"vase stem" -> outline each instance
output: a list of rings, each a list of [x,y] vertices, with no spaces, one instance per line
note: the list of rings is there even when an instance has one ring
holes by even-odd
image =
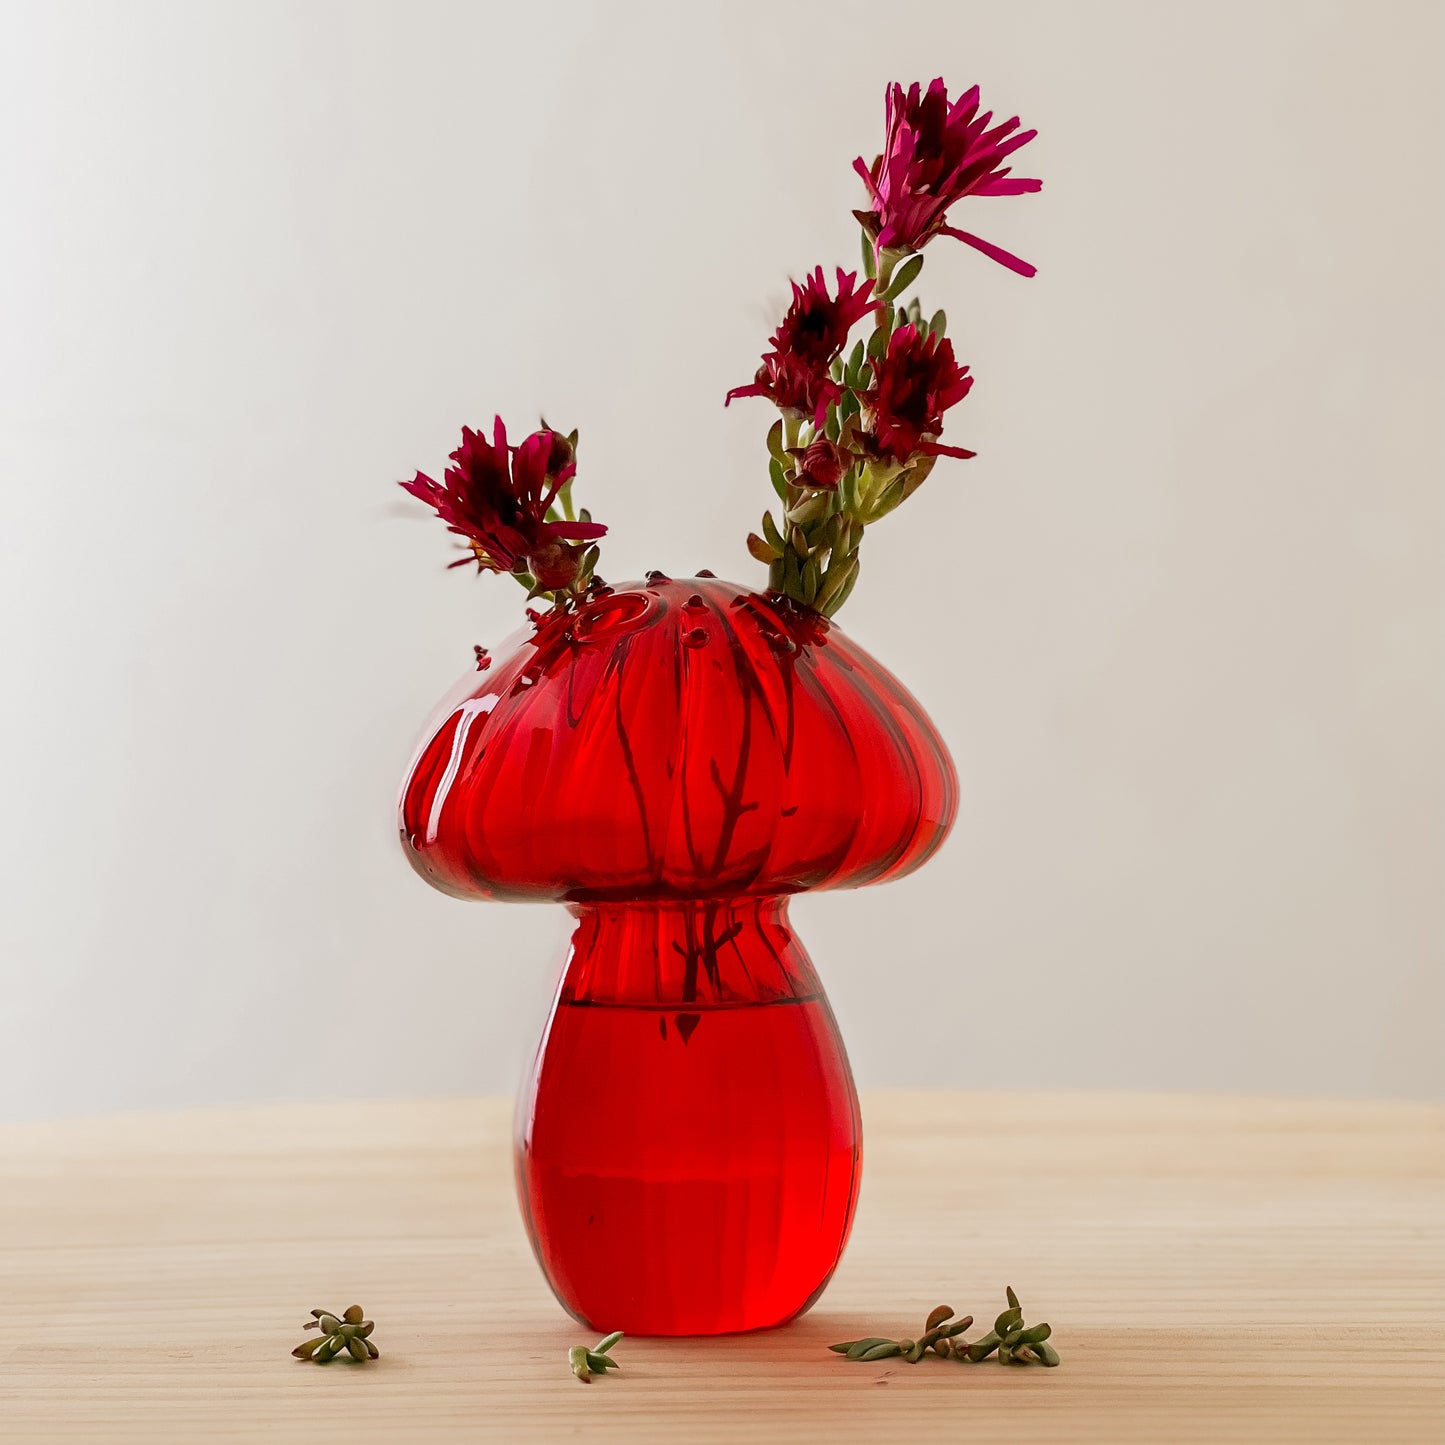
[[[811,962],[789,926],[786,897],[574,903],[577,920],[565,973],[518,1112],[517,1183],[534,1248],[555,1294],[572,1313],[595,1327],[647,1334],[712,1334],[776,1325],[807,1308],[829,1279],[846,1240],[857,1198],[861,1142],[856,1092],[835,1022]]]

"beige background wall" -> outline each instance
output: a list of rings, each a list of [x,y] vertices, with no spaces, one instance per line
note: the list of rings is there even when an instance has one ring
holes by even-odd
[[[959,828],[933,867],[896,887],[802,900],[795,913],[832,993],[861,1081],[1445,1095],[1445,777],[1442,606],[1440,6],[1403,3],[705,4],[11,3],[0,6],[0,563],[5,821],[0,843],[0,1116],[345,1094],[427,1094],[511,1088],[540,1022],[564,925],[559,910],[464,906],[427,891],[399,857],[390,809],[414,733],[433,701],[516,614],[513,590],[442,570],[447,545],[393,487],[413,467],[439,468],[462,421],[547,416],[582,429],[584,495],[612,525],[603,570],[624,577],[654,565],[754,575],[741,541],[770,495],[762,466],[765,408],[719,404],[750,373],[791,271],[854,257],[852,156],[876,149],[885,81],[943,74],[1042,130],[1027,154],[1041,196],[980,204],[986,234],[1040,264],[1032,283],[940,242],[924,275],[979,379],[960,429],[980,458],[940,467],[923,495],[875,535],[844,623],[918,691],[956,753],[966,792]]]

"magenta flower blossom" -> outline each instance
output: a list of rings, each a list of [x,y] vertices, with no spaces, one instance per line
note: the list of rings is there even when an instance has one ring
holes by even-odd
[[[841,387],[830,378],[826,367],[812,368],[792,355],[770,352],[764,356],[752,384],[732,389],[725,396],[725,406],[737,397],[766,396],[782,411],[806,418],[821,426],[829,405],[837,402],[842,396]]]
[[[873,383],[863,399],[874,451],[879,456],[905,465],[914,455],[945,455],[965,459],[976,455],[970,450],[938,444],[935,438],[942,432],[944,412],[966,396],[974,382],[966,366],[958,366],[950,340],[910,324],[893,331],[886,353],[875,362]]]
[[[503,421],[496,417],[493,442],[465,427],[461,446],[452,454],[441,485],[419,471],[413,481],[401,483],[402,488],[432,507],[453,532],[465,538],[474,554],[450,565],[459,567],[475,559],[480,571],[521,572],[532,566],[543,585],[566,586],[569,580],[544,582],[541,571],[553,579],[568,571],[577,576],[576,553],[568,544],[604,536],[607,527],[597,523],[547,519],[547,513],[561,488],[575,475],[576,465],[566,439],[548,429],[536,432],[515,448],[509,448]]]
[[[836,267],[837,295],[830,298],[822,267],[818,266],[807,278],[804,286],[791,282],[793,300],[778,329],[769,340],[774,352],[793,355],[810,366],[826,368],[841,351],[853,326],[865,316],[877,310],[880,303],[873,298],[871,283],[865,282],[862,291],[857,289],[857,273],[847,273]]]
[[[1012,177],[1004,159],[1036,136],[1036,130],[1019,131],[1017,116],[990,128],[992,112],[979,113],[979,90],[976,85],[950,104],[943,79],[932,81],[925,95],[917,82],[906,92],[895,82],[887,91],[885,148],[869,167],[860,156],[853,162],[869,191],[871,210],[855,212],[879,250],[917,251],[938,233],[959,239],[1023,276],[1034,276],[1036,267],[973,234],[946,225],[947,210],[965,197],[1013,195],[1040,190],[1040,180]]]
[[[854,324],[878,308],[869,282],[857,290],[857,274],[836,269],[837,295],[830,297],[821,265],[806,278],[805,286],[792,281],[793,301],[770,341],[770,351],[765,354],[752,384],[728,391],[725,405],[736,397],[767,396],[781,409],[821,422],[829,404],[838,401],[842,391],[829,375],[829,366],[841,351]]]

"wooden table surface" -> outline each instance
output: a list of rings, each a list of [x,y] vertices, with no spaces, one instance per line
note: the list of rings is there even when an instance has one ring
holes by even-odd
[[[811,1314],[784,1330],[712,1340],[625,1340],[616,1350],[623,1371],[584,1387],[567,1373],[566,1348],[585,1336],[551,1299],[531,1258],[512,1197],[509,1105],[499,1101],[315,1106],[58,1123],[0,1129],[0,1440],[364,1442],[593,1441],[796,1441],[1303,1442],[1445,1441],[1445,1110],[1436,1106],[1145,1096],[933,1095],[881,1095],[865,1102],[867,1165],[854,1239],[832,1286]],[[939,1300],[991,1320],[1011,1282],[1032,1320],[1049,1319],[1064,1363],[1056,1370],[947,1362],[847,1364],[824,1345],[863,1333],[908,1334]],[[376,1318],[380,1363],[319,1368],[289,1358],[310,1306],[355,1303]]]

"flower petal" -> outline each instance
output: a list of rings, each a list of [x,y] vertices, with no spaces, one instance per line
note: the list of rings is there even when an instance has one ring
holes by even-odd
[[[758,396],[763,396],[767,394],[766,388],[760,384],[755,383],[750,385],[734,388],[726,394],[724,405],[728,407],[733,399]]]
[[[879,198],[879,194],[873,171],[868,167],[861,156],[854,159],[853,168],[862,178],[869,191],[871,199],[876,203]],[[878,160],[874,161],[874,170],[878,165]]]
[[[988,181],[976,188],[973,194],[981,196],[999,196],[1016,195],[1041,191],[1042,182],[1038,179],[1018,178],[999,178],[992,181]]]
[[[940,228],[940,233],[957,239],[974,248],[1015,272],[1025,277],[1031,277],[1037,274],[1037,268],[1005,250],[973,234],[945,226]]]

